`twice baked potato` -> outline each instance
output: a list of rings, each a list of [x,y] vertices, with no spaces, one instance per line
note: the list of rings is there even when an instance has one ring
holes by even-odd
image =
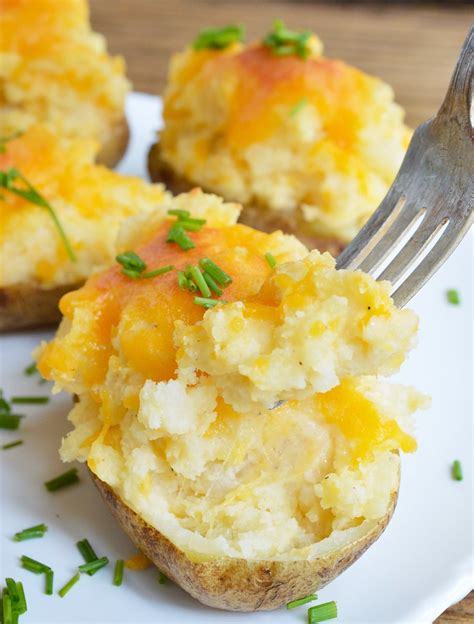
[[[122,57],[112,57],[107,54],[105,38],[91,30],[89,19],[87,0],[0,0],[0,133],[0,137],[10,136],[35,124],[47,125],[60,135],[72,138],[93,138],[101,145],[96,157],[103,165],[112,166],[120,160],[128,144],[128,127],[124,110],[125,97],[131,86],[125,76],[125,66]]]
[[[410,415],[427,401],[412,388],[390,384],[379,377],[397,371],[414,340],[418,321],[411,311],[394,308],[388,285],[360,272],[337,271],[332,256],[309,251],[295,238],[278,232],[267,234],[236,223],[240,207],[198,190],[175,198],[162,211],[133,218],[121,228],[116,266],[91,277],[83,288],[65,295],[59,304],[64,317],[55,339],[41,346],[36,356],[41,374],[78,398],[69,416],[74,428],[62,442],[61,459],[86,462],[95,482],[125,531],[155,564],[198,600],[214,607],[243,611],[276,608],[321,586],[345,569],[380,535],[394,510],[399,484],[399,451],[415,451]]]
[[[1,194],[0,207],[0,331],[50,324],[59,321],[58,301],[64,293],[81,285],[90,274],[109,265],[114,258],[116,238],[120,223],[127,217],[153,210],[168,196],[160,184],[153,185],[137,178],[121,175],[94,163],[98,147],[95,141],[86,139],[67,139],[42,126],[33,126],[21,136],[6,143],[0,157]],[[68,251],[51,214],[31,190],[29,185],[52,207],[71,246],[73,257],[68,255]],[[27,194],[20,197],[17,192]]]
[[[324,57],[320,40],[308,33],[290,33],[281,25],[259,44],[244,45],[230,38],[220,46],[211,38],[198,37],[194,44],[172,58],[167,86],[164,94],[163,125],[157,144],[149,152],[149,169],[152,179],[166,182],[174,190],[184,191],[196,186],[243,204],[242,222],[265,231],[279,229],[296,234],[307,245],[336,253],[353,238],[384,197],[402,161],[411,134],[403,122],[404,111],[394,102],[392,89],[380,80],[342,62]],[[290,37],[300,38],[302,49],[291,48]],[[276,37],[287,40],[285,49],[271,44]]]

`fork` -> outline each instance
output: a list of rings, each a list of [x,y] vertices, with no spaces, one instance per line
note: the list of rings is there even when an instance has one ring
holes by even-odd
[[[474,194],[474,136],[471,112],[474,84],[474,27],[471,27],[460,54],[446,96],[436,117],[420,125],[415,131],[398,174],[382,203],[351,243],[337,258],[337,269],[361,269],[375,277],[379,268],[401,246],[395,256],[376,278],[380,280],[389,280],[392,284],[392,296],[396,305],[402,307],[415,295],[446,260],[467,233],[473,220]],[[406,243],[407,232],[412,232]]]

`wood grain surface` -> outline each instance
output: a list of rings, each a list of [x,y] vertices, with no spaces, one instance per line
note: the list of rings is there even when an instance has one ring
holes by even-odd
[[[291,27],[309,29],[319,34],[325,44],[325,55],[340,58],[384,79],[394,87],[397,101],[407,110],[407,122],[413,126],[434,115],[441,102],[460,48],[469,27],[474,21],[474,7],[472,3],[443,2],[439,7],[414,3],[347,3],[343,4],[288,0],[241,0],[232,2],[228,0],[90,0],[93,27],[107,37],[109,49],[124,56],[128,66],[128,74],[137,90],[160,94],[165,84],[170,55],[185,46],[201,28],[229,23],[240,23],[246,25],[249,39],[260,38],[268,29],[274,19],[281,18]],[[474,591],[463,600],[449,609],[437,620],[436,624],[474,624]]]

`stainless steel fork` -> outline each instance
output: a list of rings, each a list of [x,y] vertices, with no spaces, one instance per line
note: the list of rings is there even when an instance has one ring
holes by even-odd
[[[466,234],[473,220],[474,194],[474,137],[472,116],[474,80],[474,27],[472,27],[463,46],[443,104],[435,118],[422,124],[416,129],[397,177],[379,207],[359,233],[337,259],[337,268],[360,269],[375,276],[380,267],[400,244],[407,232],[413,229],[413,233],[376,279],[391,281],[396,289],[392,294],[395,304],[400,307],[406,304],[445,261]]]

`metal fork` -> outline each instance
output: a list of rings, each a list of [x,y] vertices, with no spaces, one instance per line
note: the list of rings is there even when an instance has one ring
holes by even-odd
[[[375,276],[377,270],[401,242],[409,229],[415,228],[411,236],[376,279],[389,281],[396,286],[404,277],[404,280],[392,294],[395,304],[401,308],[417,293],[455,249],[467,232],[473,220],[474,194],[474,136],[471,112],[474,84],[474,27],[472,27],[464,43],[444,101],[435,118],[422,124],[416,129],[397,177],[379,207],[351,243],[337,258],[337,269],[360,269]],[[430,250],[425,251],[437,236],[439,237]],[[416,266],[417,260],[425,254],[420,263]]]

